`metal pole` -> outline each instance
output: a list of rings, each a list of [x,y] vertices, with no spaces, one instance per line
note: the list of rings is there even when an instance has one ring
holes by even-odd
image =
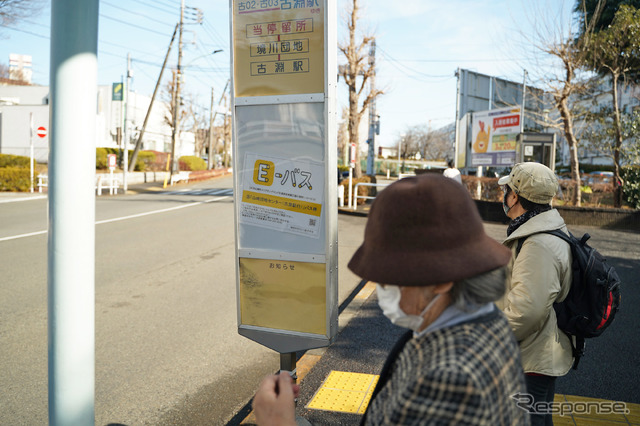
[[[130,138],[130,134],[128,126],[129,106],[129,95],[131,79],[131,56],[129,52],[127,55],[127,81],[124,94],[124,99],[125,109],[124,107],[123,136],[124,153],[123,162],[123,189],[125,195],[128,188],[127,182],[128,162],[128,143]]]
[[[520,129],[520,133],[523,133],[524,131],[525,108],[526,86],[527,72],[528,71],[524,70],[523,84],[522,95],[522,105],[521,112]]]
[[[291,373],[292,378],[296,381],[297,379],[296,363],[297,359],[295,351],[294,353],[280,353],[280,371],[286,371]]]
[[[401,165],[402,161],[401,159],[402,155],[401,152],[402,140],[403,142],[404,135],[400,135],[400,137],[398,145],[398,179],[400,178],[400,174],[402,173]]]
[[[376,97],[374,94],[369,106],[369,141],[367,163],[367,175],[375,175],[375,153],[376,119]],[[369,57],[369,64],[372,71],[370,79],[370,89],[371,93],[375,93],[375,78],[376,74],[375,69],[375,57],[376,43],[374,39],[371,43]]]
[[[460,153],[459,141],[460,135],[459,136],[460,104],[460,79],[461,81],[460,72],[459,66],[455,74],[457,78],[456,93],[456,105],[455,128],[454,151],[454,166],[457,168],[462,168],[458,160]]]
[[[170,171],[171,176],[177,171],[178,165],[177,156],[175,151],[176,147],[176,140],[179,139],[179,129],[180,117],[179,113],[180,103],[180,84],[181,76],[182,46],[183,25],[184,13],[184,0],[181,0],[178,49],[178,60],[175,78],[174,90],[173,109],[173,121],[172,138],[171,159],[172,161]]]
[[[211,92],[210,115],[210,125],[209,129],[208,148],[207,168],[212,170],[213,158],[212,160],[213,154],[213,120],[214,112],[213,114],[214,104],[214,89],[212,86]]]
[[[34,191],[34,151],[33,130],[34,126],[33,117],[33,113],[30,113],[30,130],[29,128],[30,134],[30,192],[33,193]]]
[[[93,425],[95,420],[94,400],[95,392],[95,215],[95,139],[96,133],[95,106],[97,102],[97,55],[99,0],[53,0],[51,12],[50,119],[49,196],[48,203],[48,365],[49,425]]]

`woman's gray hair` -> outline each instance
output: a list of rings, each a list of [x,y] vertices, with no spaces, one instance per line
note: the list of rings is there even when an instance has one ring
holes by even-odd
[[[501,298],[504,294],[506,290],[506,267],[501,267],[491,271],[469,278],[454,282],[453,286],[451,290],[452,304],[463,311],[469,310],[469,305],[483,305],[487,303],[494,302]]]

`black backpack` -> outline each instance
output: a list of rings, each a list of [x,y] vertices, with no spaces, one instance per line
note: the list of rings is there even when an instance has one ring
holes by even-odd
[[[589,234],[584,234],[582,238],[578,239],[572,234],[568,235],[559,230],[544,232],[558,237],[566,241],[571,246],[573,276],[570,290],[564,301],[554,303],[554,308],[557,317],[558,327],[567,334],[576,338],[573,347],[574,364],[572,368],[577,369],[580,358],[584,355],[585,338],[598,337],[612,323],[621,303],[620,284],[619,276],[613,267],[607,264],[606,259],[594,248],[588,245]],[[519,239],[516,251],[517,256],[526,238]]]

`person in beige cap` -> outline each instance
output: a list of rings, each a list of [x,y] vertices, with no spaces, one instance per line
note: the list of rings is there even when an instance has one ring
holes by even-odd
[[[504,315],[494,304],[505,292],[506,266],[511,256],[510,251],[486,234],[476,206],[463,186],[441,175],[426,174],[397,181],[379,193],[372,205],[365,230],[364,241],[349,262],[349,268],[360,277],[377,283],[378,302],[383,312],[394,324],[408,329],[387,358],[371,400],[361,423],[368,425],[422,425],[457,424],[480,425],[529,425],[529,414],[518,407],[513,395],[525,393],[524,377],[517,343]],[[286,375],[266,377],[254,398],[253,407],[258,425],[295,425],[293,398],[298,389]]]
[[[528,393],[536,403],[540,402],[547,403],[554,400],[556,378],[567,374],[573,362],[572,345],[569,337],[558,328],[553,303],[564,300],[570,288],[572,277],[570,247],[566,242],[555,236],[543,233],[544,231],[559,230],[568,233],[565,223],[557,210],[552,208],[550,204],[558,190],[559,184],[553,171],[539,163],[527,162],[514,165],[510,174],[499,179],[498,183],[504,190],[503,206],[505,213],[511,220],[507,230],[507,237],[503,244],[511,250],[513,255],[509,265],[511,273],[506,295],[498,304],[506,315],[520,346]],[[531,415],[532,425],[553,425],[551,412],[536,412]]]

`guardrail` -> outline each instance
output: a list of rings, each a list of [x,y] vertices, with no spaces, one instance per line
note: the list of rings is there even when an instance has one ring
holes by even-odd
[[[386,184],[370,183],[360,182],[355,185],[354,190],[355,193],[352,202],[353,200],[353,204],[352,206],[353,210],[356,210],[357,206],[357,200],[358,198],[369,199],[375,199],[375,197],[370,196],[366,195],[360,196],[358,194],[358,188],[359,186],[368,187],[379,187],[383,188],[388,186],[390,184]]]

